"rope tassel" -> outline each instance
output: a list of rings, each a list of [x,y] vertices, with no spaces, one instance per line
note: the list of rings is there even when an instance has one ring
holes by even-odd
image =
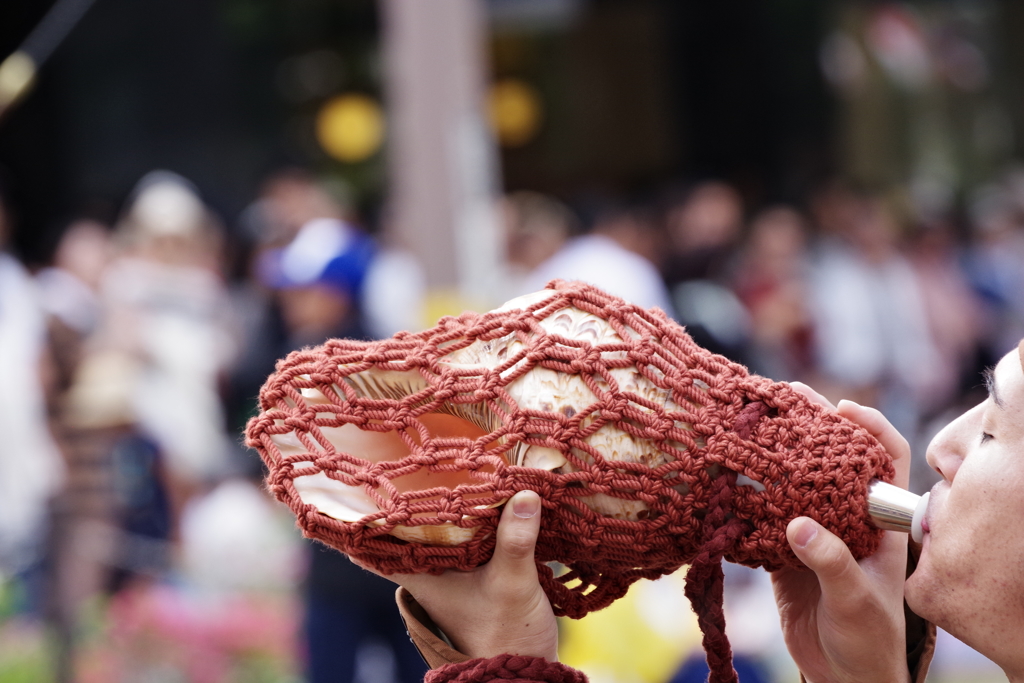
[[[735,517],[730,517],[730,507],[736,479],[736,473],[725,473],[715,481],[716,490],[705,520],[705,543],[691,564],[686,576],[685,594],[698,618],[698,623],[703,635],[702,643],[705,651],[710,672],[710,683],[738,683],[738,677],[732,665],[732,650],[725,631],[724,600],[724,575],[721,564],[722,559],[745,530],[743,522]]]

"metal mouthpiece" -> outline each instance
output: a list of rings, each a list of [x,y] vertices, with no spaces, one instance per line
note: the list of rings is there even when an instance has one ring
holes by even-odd
[[[870,485],[868,493],[869,513],[875,526],[881,529],[909,533],[916,542],[921,542],[923,538],[922,522],[927,506],[929,494],[920,496],[893,485],[875,479]]]

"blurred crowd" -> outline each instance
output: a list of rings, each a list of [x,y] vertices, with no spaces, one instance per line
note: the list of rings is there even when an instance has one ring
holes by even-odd
[[[399,673],[403,680],[421,680],[424,671],[395,610],[380,610],[393,599],[391,585],[354,567],[342,555],[300,543],[289,515],[269,499],[260,486],[261,466],[241,444],[241,430],[255,410],[258,391],[277,359],[293,349],[337,336],[367,338],[418,325],[419,269],[407,254],[387,249],[361,229],[333,189],[302,170],[286,169],[267,179],[259,196],[238,220],[238,230],[227,230],[190,181],[166,170],[149,173],[138,182],[113,226],[91,219],[74,220],[66,227],[48,266],[32,273],[6,252],[0,256],[0,372],[5,385],[0,456],[0,583],[9,599],[6,617],[35,617],[55,634],[53,678],[60,681],[148,680],[164,669],[187,681],[297,681],[302,661],[311,681],[355,680],[356,670]],[[90,623],[89,612],[98,599],[106,601],[100,623]],[[0,205],[0,228],[10,229],[14,211]]]
[[[260,488],[261,464],[242,447],[240,435],[263,381],[286,352],[333,337],[378,338],[433,324],[423,319],[424,277],[415,257],[382,237],[387,231],[361,221],[341,189],[301,169],[283,169],[265,180],[258,196],[239,217],[217,217],[188,178],[156,170],[140,180],[111,225],[88,217],[69,221],[47,267],[30,269],[0,250],[0,586],[0,620],[43,623],[54,635],[54,681],[147,680],[152,671],[174,668],[188,681],[418,681],[424,670],[393,608],[390,585],[357,569],[339,554],[298,540],[289,516]],[[923,216],[899,196],[830,181],[815,189],[803,204],[752,205],[737,188],[717,180],[680,184],[638,197],[597,193],[561,199],[526,190],[507,194],[498,205],[508,242],[504,298],[539,289],[552,278],[585,280],[642,306],[658,306],[682,323],[699,343],[774,379],[805,381],[833,400],[845,397],[879,407],[915,445],[914,489],[931,487],[921,448],[945,415],[973,397],[979,371],[1024,337],[1024,171],[1014,170],[965,199],[962,211]],[[15,225],[16,211],[0,197],[0,248]],[[772,637],[750,636],[754,658]],[[737,574],[741,588],[762,579]],[[695,680],[684,666],[675,680]]]
[[[980,370],[1001,356],[1024,331],[1019,279],[1024,273],[1024,170],[1012,169],[968,198],[962,211],[922,216],[904,196],[856,187],[837,180],[823,183],[801,204],[748,205],[735,186],[712,180],[673,188],[642,201],[591,199],[579,203],[575,212],[553,198],[529,192],[512,193],[504,201],[514,291],[534,290],[553,277],[584,279],[643,306],[660,306],[676,318],[702,346],[749,366],[751,370],[779,381],[805,381],[833,400],[845,397],[879,408],[922,449],[934,422],[965,400],[971,400]],[[931,486],[928,473],[919,471],[913,485],[921,491]]]

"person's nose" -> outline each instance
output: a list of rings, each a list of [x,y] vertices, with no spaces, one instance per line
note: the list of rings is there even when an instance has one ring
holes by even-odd
[[[952,482],[967,453],[972,435],[980,438],[980,423],[983,407],[980,405],[965,413],[941,430],[933,439],[929,445],[926,456],[928,464],[947,481]]]

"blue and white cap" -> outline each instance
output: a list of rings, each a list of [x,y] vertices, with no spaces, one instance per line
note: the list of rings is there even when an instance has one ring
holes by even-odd
[[[374,239],[347,223],[338,219],[323,218],[313,220],[305,224],[287,246],[269,251],[262,256],[257,269],[260,282],[274,289],[287,289],[317,286],[331,287],[355,298],[360,297],[369,266],[376,252],[376,245]]]

